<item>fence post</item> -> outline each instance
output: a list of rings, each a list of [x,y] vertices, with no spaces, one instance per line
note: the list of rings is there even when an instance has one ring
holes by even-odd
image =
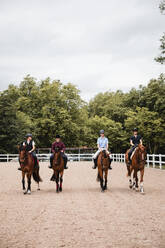
[[[9,154],[7,154],[7,162],[9,162]]]
[[[151,167],[150,166],[150,159],[149,161],[150,157],[148,153],[147,155],[147,168]]]
[[[124,164],[125,162],[125,154],[123,154],[124,158],[123,159]]]
[[[159,155],[159,166],[161,170],[162,168],[162,157],[160,153]]]
[[[155,154],[152,155],[153,159],[153,168],[155,168]]]
[[[81,161],[80,154],[79,152],[78,157],[78,161],[80,162]]]

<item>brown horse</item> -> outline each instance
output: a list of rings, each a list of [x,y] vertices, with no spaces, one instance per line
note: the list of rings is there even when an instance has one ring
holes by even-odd
[[[101,190],[103,193],[106,189],[107,191],[107,182],[108,172],[109,164],[109,160],[108,156],[109,156],[105,150],[101,151],[98,157],[97,166],[98,164],[98,173],[101,189]]]
[[[20,164],[22,171],[22,183],[24,194],[31,194],[31,176],[33,176],[33,178],[38,185],[38,190],[40,190],[39,186],[39,182],[42,182],[42,179],[40,178],[39,171],[39,166],[36,168],[34,168],[34,160],[32,156],[29,152],[26,151],[26,146],[21,145],[19,148],[19,158]],[[25,184],[25,176],[26,174],[28,185],[27,189],[26,191]]]
[[[132,162],[130,165],[128,159],[128,155],[129,149],[126,153],[125,158],[128,172],[129,182],[129,187],[134,189],[134,190],[138,191],[138,171],[140,171],[140,192],[143,193],[144,193],[143,180],[144,175],[144,171],[146,160],[146,149],[143,145],[139,144],[135,149],[133,154],[132,157]],[[133,184],[132,182],[131,175],[133,171]]]
[[[53,168],[54,172],[52,177],[51,180],[52,181],[56,181],[56,191],[57,193],[62,192],[63,177],[64,171],[64,161],[63,159],[60,151],[59,148],[56,148],[54,153],[53,164]]]

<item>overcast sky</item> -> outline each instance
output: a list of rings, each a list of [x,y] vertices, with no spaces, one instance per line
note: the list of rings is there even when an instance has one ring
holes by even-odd
[[[165,16],[161,15],[158,8],[160,0],[46,0],[0,0],[0,90],[6,89],[10,83],[19,84],[25,75],[30,74],[40,80],[49,76],[52,79],[59,79],[65,83],[70,82],[78,86],[82,95],[86,100],[92,97],[97,93],[102,91],[119,89],[126,91],[141,84],[147,84],[151,78],[156,78],[165,68],[154,61],[154,57],[158,55],[159,51],[159,39],[165,29]]]

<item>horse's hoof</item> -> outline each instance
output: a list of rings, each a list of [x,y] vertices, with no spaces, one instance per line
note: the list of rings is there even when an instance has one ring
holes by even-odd
[[[62,192],[62,188],[60,188],[59,191]]]
[[[138,187],[136,187],[135,190],[137,193],[139,191]]]
[[[144,189],[140,189],[140,193],[143,194],[145,194]]]
[[[24,193],[25,196],[27,193],[27,191],[22,192]]]
[[[31,193],[30,189],[29,191],[28,189],[27,194],[30,195]]]
[[[129,185],[129,187],[131,190],[133,186],[131,185]]]
[[[40,191],[40,188],[36,189],[39,191]]]

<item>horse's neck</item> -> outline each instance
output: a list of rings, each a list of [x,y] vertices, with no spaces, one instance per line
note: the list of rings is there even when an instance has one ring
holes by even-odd
[[[137,147],[134,154],[134,158],[137,160],[139,160],[139,148]]]
[[[26,164],[33,162],[32,155],[29,153],[26,154],[26,160],[25,158]]]

